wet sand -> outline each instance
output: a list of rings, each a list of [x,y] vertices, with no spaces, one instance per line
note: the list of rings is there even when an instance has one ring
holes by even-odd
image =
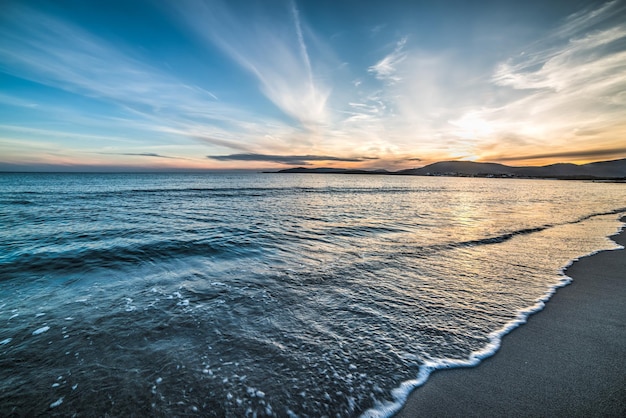
[[[501,416],[518,417],[626,417],[626,249],[602,252],[575,262],[565,273],[574,279],[571,284],[558,290],[546,305],[545,309],[530,317],[528,322],[504,337],[499,351],[476,367],[435,371],[425,385],[415,390],[396,417],[466,417],[470,416],[491,417]],[[626,230],[611,239],[626,247]]]

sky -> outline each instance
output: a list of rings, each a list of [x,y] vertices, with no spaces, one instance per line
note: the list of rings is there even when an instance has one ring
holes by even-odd
[[[626,157],[626,0],[600,1],[579,0],[409,1],[298,0],[56,1],[0,0],[0,171],[86,171],[279,169],[300,166],[400,170],[446,160],[496,162],[512,165],[543,165],[559,162],[585,163]]]

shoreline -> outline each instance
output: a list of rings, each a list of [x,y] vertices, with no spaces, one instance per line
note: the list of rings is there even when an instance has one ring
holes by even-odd
[[[557,290],[542,310],[528,317],[527,323],[503,336],[500,349],[492,356],[483,360],[476,367],[435,370],[430,376],[427,383],[415,389],[395,417],[438,416],[626,416],[626,291],[626,249],[603,251],[578,259],[564,269],[564,274],[573,280],[570,284]],[[609,238],[626,248],[626,227]],[[622,217],[620,222],[626,222],[626,217]]]

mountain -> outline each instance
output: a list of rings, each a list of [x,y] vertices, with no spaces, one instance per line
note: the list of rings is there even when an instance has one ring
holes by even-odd
[[[425,176],[448,176],[471,177],[497,177],[530,178],[582,179],[626,179],[626,159],[606,161],[579,165],[568,163],[560,163],[540,167],[528,166],[517,167],[494,163],[482,163],[466,161],[447,161],[434,163],[420,168],[402,170],[395,172],[389,172],[385,170],[378,170],[374,171],[336,168],[309,168],[299,167],[277,171],[280,173],[366,174],[412,175]]]
[[[421,168],[397,171],[396,174],[409,175],[456,175],[479,176],[495,175],[499,176],[512,174],[510,167],[501,164],[491,163],[481,163],[466,161],[444,161],[431,164]]]
[[[493,163],[482,163],[463,161],[450,161],[434,163],[421,168],[400,171],[395,174],[410,175],[457,176],[498,177],[556,178],[563,179],[621,179],[626,178],[626,159],[616,160],[592,163],[581,165],[562,163],[539,167],[526,166],[516,167]]]

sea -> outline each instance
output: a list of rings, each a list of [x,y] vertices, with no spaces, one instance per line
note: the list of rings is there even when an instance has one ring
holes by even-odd
[[[626,213],[626,184],[574,181],[361,175],[250,173],[134,173],[130,174],[2,173],[0,179],[0,416],[321,417],[389,417],[399,410],[411,389],[426,383],[432,370],[475,365],[497,351],[502,336],[523,323],[530,314],[541,310],[552,294],[570,281],[563,269],[582,256],[618,247],[609,237],[623,228],[619,218]]]

